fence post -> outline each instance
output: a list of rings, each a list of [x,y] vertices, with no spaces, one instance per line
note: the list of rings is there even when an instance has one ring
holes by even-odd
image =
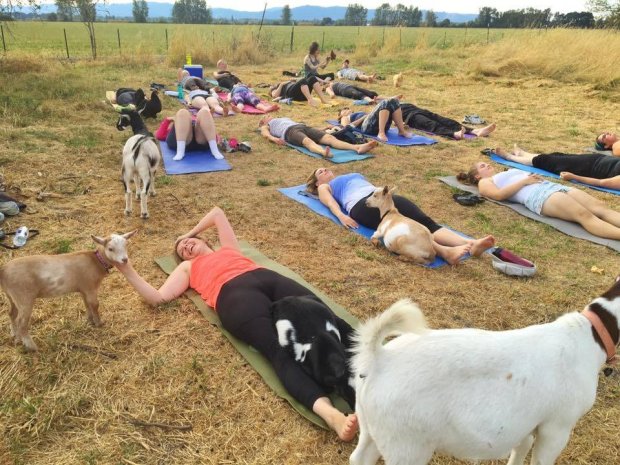
[[[4,34],[3,27],[4,26],[0,25],[0,29],[2,40],[4,53],[6,54],[6,47]]]
[[[446,45],[446,41],[447,31],[444,31],[443,47],[445,50]]]
[[[325,30],[324,32],[323,30],[322,39],[321,50],[325,49],[324,48]]]
[[[166,27],[165,32],[166,45],[166,49],[167,51],[169,47],[168,36],[168,31]]]
[[[468,27],[466,26],[465,31],[465,35],[464,40],[465,46],[467,43],[467,39]]]
[[[399,26],[399,47],[402,48],[402,27]]]
[[[215,33],[216,32],[212,31],[212,41],[214,47],[215,45]]]
[[[490,22],[487,26],[487,45],[489,44],[489,40],[490,28]]]
[[[290,52],[294,51],[293,50],[294,38],[294,25],[293,25],[291,30],[290,45]]]
[[[67,37],[66,33],[66,29],[64,28],[63,28],[65,44],[67,56],[68,59],[70,59],[68,45]]]
[[[120,34],[120,30],[121,29],[117,28],[118,45],[119,51],[119,55],[121,55],[121,43]]]
[[[359,37],[360,32],[360,28],[358,25],[358,31],[357,32]]]
[[[383,28],[382,43],[382,47],[384,46],[385,38],[385,27]]]

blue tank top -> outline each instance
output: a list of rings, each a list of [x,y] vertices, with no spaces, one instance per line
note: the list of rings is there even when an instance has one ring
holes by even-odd
[[[367,181],[364,176],[358,173],[349,173],[351,174],[342,175],[335,178],[328,183],[332,191],[332,195],[342,208],[344,212],[348,214],[355,204],[375,191],[376,187]]]

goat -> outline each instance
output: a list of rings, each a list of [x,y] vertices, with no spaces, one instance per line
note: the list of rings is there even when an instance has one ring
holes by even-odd
[[[531,448],[531,464],[552,465],[564,448],[576,423],[592,406],[596,397],[599,372],[604,363],[613,361],[620,336],[620,281],[617,277],[615,284],[601,296],[591,301],[581,313],[566,313],[553,322],[509,331],[485,331],[477,329],[428,329],[422,311],[409,300],[399,301],[381,315],[362,324],[358,331],[353,360],[357,398],[356,410],[360,423],[360,440],[350,459],[350,465],[373,465],[382,455],[387,465],[408,463],[426,465],[435,452],[468,460],[500,459],[510,454],[509,465],[522,465]]]
[[[418,264],[425,265],[430,263],[435,259],[436,253],[433,247],[433,240],[430,231],[423,225],[401,214],[395,206],[392,195],[396,188],[389,189],[387,186],[376,189],[374,193],[366,199],[367,207],[374,207],[379,209],[381,221],[370,241],[377,247],[382,237],[387,249],[399,255],[400,259],[409,259]]]
[[[156,171],[161,161],[161,155],[156,142],[152,135],[147,129],[140,115],[135,111],[128,111],[121,115],[120,124],[124,117],[128,117],[128,122],[122,124],[131,125],[134,135],[127,140],[123,149],[123,157],[121,174],[125,193],[125,214],[130,215],[132,211],[132,194],[130,186],[132,178],[136,189],[136,198],[141,200],[141,217],[146,220],[149,216],[147,202],[149,193],[152,197],[156,194],[154,184]],[[140,190],[140,179],[143,184]]]
[[[99,314],[98,289],[103,279],[108,273],[115,263],[127,263],[127,240],[138,231],[134,231],[121,235],[113,234],[105,238],[91,236],[96,245],[96,251],[85,251],[59,255],[36,255],[12,260],[0,268],[0,286],[7,296],[10,303],[10,333],[16,343],[22,342],[27,351],[36,351],[37,347],[29,334],[29,325],[35,299],[41,297],[49,297],[62,295],[73,292],[79,292],[82,296],[87,309],[88,322],[98,327],[102,325]]]

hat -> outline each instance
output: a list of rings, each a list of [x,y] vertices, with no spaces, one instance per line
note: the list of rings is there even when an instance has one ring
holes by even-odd
[[[536,266],[531,262],[518,256],[515,254],[503,248],[498,247],[491,252],[492,264],[493,268],[503,273],[511,276],[530,277],[536,273]]]

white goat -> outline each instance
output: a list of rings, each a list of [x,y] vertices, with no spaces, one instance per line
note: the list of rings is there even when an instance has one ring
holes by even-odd
[[[360,326],[353,362],[357,397],[356,411],[361,425],[359,442],[350,459],[351,465],[372,465],[383,455],[386,465],[427,464],[435,451],[461,459],[476,460],[498,459],[511,455],[507,465],[521,465],[532,447],[531,465],[552,465],[566,445],[574,425],[594,404],[597,388],[599,371],[606,360],[612,360],[619,340],[620,302],[620,282],[616,281],[612,288],[589,304],[584,311],[565,314],[553,322],[510,331],[494,332],[474,329],[428,330],[419,307],[407,300],[399,301],[381,315]],[[384,344],[387,335],[402,334]]]
[[[432,236],[428,228],[416,221],[402,215],[394,205],[392,194],[397,189],[386,186],[376,190],[365,202],[368,207],[374,207],[379,209],[381,221],[376,231],[371,237],[371,241],[376,247],[382,237],[387,249],[399,255],[400,259],[408,259],[418,264],[425,265],[430,263],[435,259],[436,253],[433,247]]]
[[[130,215],[132,211],[132,194],[130,186],[131,180],[133,179],[136,191],[136,199],[141,199],[141,217],[146,220],[149,216],[147,204],[148,194],[152,196],[156,194],[154,185],[155,181],[155,174],[161,160],[161,155],[158,147],[153,137],[142,134],[136,134],[128,139],[123,149],[122,174],[122,179],[125,190],[125,198],[126,202],[125,211],[125,215]],[[143,184],[140,189],[140,179]]]
[[[127,240],[138,231],[134,231],[121,235],[113,234],[105,238],[91,236],[97,245],[95,251],[85,251],[59,255],[36,255],[14,259],[0,268],[0,285],[10,301],[10,332],[16,343],[22,342],[26,350],[36,351],[37,347],[29,335],[29,325],[35,298],[48,297],[63,295],[72,292],[80,292],[87,307],[87,315],[89,322],[95,326],[102,326],[98,310],[99,305],[97,296],[100,283],[113,266],[113,263],[126,263],[128,259],[127,252]]]

